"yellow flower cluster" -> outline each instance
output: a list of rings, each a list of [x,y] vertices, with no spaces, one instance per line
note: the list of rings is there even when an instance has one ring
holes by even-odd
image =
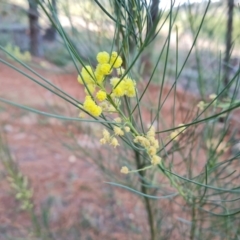
[[[170,139],[173,140],[177,141],[179,138],[180,134],[185,132],[186,126],[185,128],[183,124],[179,124],[178,127],[181,127],[177,129],[170,134]]]
[[[118,54],[118,53],[114,51],[114,52],[111,53],[111,57],[109,54],[110,53],[108,53],[104,51],[105,52],[99,52],[97,55],[97,60],[99,64],[110,64],[111,68],[117,68],[121,67],[122,63],[122,59]]]
[[[98,117],[102,112],[102,108],[97,105],[96,104],[92,99],[91,96],[86,96],[83,106],[85,110],[95,117]]]
[[[101,107],[103,111],[111,113],[117,112],[117,110],[120,106],[121,102],[119,99],[114,97],[114,99],[111,95],[113,101],[115,105],[114,107],[109,101],[106,101],[108,100],[102,102],[99,104]]]
[[[119,145],[118,141],[116,137],[113,136],[115,135],[111,136],[110,134],[105,128],[103,131],[103,137],[104,138],[100,139],[100,143],[103,144],[107,144],[108,142],[108,144],[113,146],[115,149],[118,145],[119,147]]]
[[[112,52],[110,59],[110,63],[114,68],[118,68],[121,67],[122,63],[122,59],[120,56],[119,57],[117,52]]]
[[[83,68],[82,67],[81,76],[79,74],[78,78],[78,82],[82,84],[83,84],[83,80],[85,83],[86,84],[94,84],[94,74],[91,66],[88,65],[86,66]]]
[[[205,106],[205,102],[204,101],[200,101],[197,105],[197,107],[201,110],[199,111],[203,111]]]
[[[111,84],[113,87],[113,92],[114,96],[119,97],[121,97],[125,95],[129,97],[134,97],[136,96],[135,87],[136,84],[135,81],[128,77],[124,77],[121,81],[120,78],[115,77],[111,79]]]
[[[5,48],[8,52],[12,54],[13,56],[22,61],[29,62],[30,62],[32,58],[30,53],[28,51],[22,52],[21,52],[19,47],[17,46],[12,46],[11,44],[7,44],[7,46]],[[9,56],[8,54],[7,56]]]
[[[136,96],[136,92],[135,87],[136,84],[134,80],[127,76],[120,80],[121,75],[123,75],[125,70],[121,66],[123,62],[121,57],[119,56],[117,52],[113,52],[110,54],[104,51],[98,53],[96,57],[98,63],[95,69],[88,65],[84,66],[81,71],[80,75],[78,75],[78,83],[85,85],[85,91],[86,95],[85,100],[83,106],[84,110],[96,117],[100,116],[100,114],[104,111],[111,113],[117,112],[121,102],[119,98],[123,96],[134,97]],[[112,87],[109,93],[106,89],[107,77],[115,70],[119,76],[119,78],[113,77],[110,82]]]
[[[134,142],[139,144],[145,148],[151,160],[151,163],[154,165],[156,165],[160,163],[161,161],[161,157],[157,156],[156,154],[159,147],[159,143],[157,139],[155,137],[155,128],[152,126],[147,133],[146,136],[137,136],[134,138]]]
[[[113,68],[117,68],[121,67],[122,62],[122,58],[116,53],[118,52],[112,52],[111,56],[106,52],[99,52],[96,58],[98,62],[98,64],[95,70],[93,70],[91,66],[88,65],[83,68],[80,75],[78,76],[78,80],[81,84],[85,83],[86,85],[90,84],[97,85],[102,85],[103,82],[106,76],[112,73]]]
[[[123,136],[124,134],[123,130],[119,127],[115,126],[114,127],[113,129],[116,136]]]
[[[105,128],[103,131],[103,137],[100,139],[100,143],[103,144],[107,144],[112,145],[115,149],[115,147],[119,146],[119,143],[116,137],[119,136],[124,136],[124,129],[126,133],[127,132],[130,132],[130,128],[126,126],[120,126],[122,127],[117,126],[114,126],[113,129],[114,134],[112,136]],[[119,124],[122,122],[122,119],[118,117],[119,118],[115,118],[114,121]]]

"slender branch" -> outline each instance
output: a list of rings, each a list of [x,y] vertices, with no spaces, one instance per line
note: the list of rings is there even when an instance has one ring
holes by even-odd
[[[229,64],[231,54],[232,46],[232,41],[233,23],[233,14],[234,4],[234,0],[228,0],[228,15],[226,33],[226,48],[224,62],[224,83],[225,87],[228,83],[229,81],[229,75],[230,71]]]
[[[148,221],[150,228],[150,239],[152,240],[156,240],[156,235],[154,223],[154,217],[150,200],[148,197],[144,197],[145,205],[148,216]],[[145,163],[144,161],[142,162],[140,158],[140,155],[138,151],[135,151],[135,157],[137,168],[137,169],[141,169],[141,168],[145,167]],[[139,173],[141,177],[140,182],[141,180],[141,191],[142,193],[147,194],[147,189],[144,181],[145,171],[140,171]]]

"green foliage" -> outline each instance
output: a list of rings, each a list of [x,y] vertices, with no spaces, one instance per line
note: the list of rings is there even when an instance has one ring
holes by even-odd
[[[200,36],[206,40],[216,43],[221,44],[225,43],[226,28],[227,24],[226,22],[227,10],[225,1],[217,3],[212,3],[205,18],[204,23],[202,27]],[[240,31],[239,27],[240,22],[239,13],[236,8],[234,11],[233,20],[233,36],[234,42],[238,47],[239,45]],[[188,16],[188,7],[180,9],[178,17],[178,22],[184,31],[188,32],[189,28],[188,19],[187,14]],[[204,10],[203,7],[197,4],[193,4],[191,8],[194,15],[194,23],[195,27],[198,27],[201,21],[201,16]]]
[[[5,47],[8,43],[9,44],[10,41],[11,43],[11,37],[10,36],[6,34],[2,34],[1,38],[0,39],[0,45]]]
[[[55,47],[45,49],[45,56],[46,60],[47,60],[57,65],[58,66],[66,66],[71,60],[71,58],[68,52],[62,45],[57,45],[59,46],[53,46]]]

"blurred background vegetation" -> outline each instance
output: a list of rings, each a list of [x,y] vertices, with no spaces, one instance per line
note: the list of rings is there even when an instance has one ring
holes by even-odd
[[[55,9],[61,23],[80,55],[86,62],[90,62],[94,61],[96,53],[99,49],[109,50],[113,36],[113,31],[114,27],[110,18],[99,8],[97,8],[94,1],[76,1],[72,0],[64,1],[53,1]],[[223,60],[226,47],[226,36],[230,34],[227,31],[228,7],[226,1],[214,1],[210,5],[200,32],[198,39],[198,47],[199,62],[196,64],[196,56],[192,55],[187,63],[179,82],[183,87],[199,93],[199,86],[197,86],[198,77],[198,67],[202,69],[201,81],[204,86],[210,82],[209,87],[209,94],[216,88],[216,78],[213,74],[218,75],[219,55],[220,53]],[[29,12],[31,13],[28,1],[7,1],[1,0],[1,20],[0,27],[1,35],[0,44],[5,47],[10,44],[19,48],[21,52],[31,51],[31,36],[29,28]],[[32,55],[44,57],[44,59],[60,67],[71,71],[73,63],[66,48],[63,47],[64,43],[52,26],[48,19],[41,8],[37,7],[39,31],[39,37],[37,37],[39,43],[35,44],[37,50],[32,50]],[[206,4],[206,0],[200,3],[182,4],[178,7],[175,7],[176,17],[175,23],[178,28],[179,37],[178,39],[179,63],[187,55],[192,39],[201,22]],[[232,16],[233,17],[231,34],[232,42],[234,48],[231,48],[231,57],[228,63],[231,73],[235,73],[239,63],[240,23],[240,10],[236,1],[235,6]],[[172,37],[172,48],[169,53],[169,59],[170,63],[167,70],[170,75],[174,76],[175,66],[175,51],[176,46],[175,37]],[[154,44],[154,48],[160,49],[164,42],[168,31],[167,27],[168,19],[161,30]],[[146,68],[156,61],[158,52],[150,49],[147,62],[145,60]],[[167,10],[163,8],[166,4],[161,4],[161,10],[163,15],[162,22],[167,15]],[[111,2],[104,1],[103,5],[110,10],[112,9]],[[159,64],[159,75],[163,70],[164,64]],[[194,18],[194,22],[191,27],[190,20],[190,14]],[[142,71],[144,70],[144,66],[142,66]],[[165,50],[162,54],[166,54]],[[163,61],[163,56],[160,61]]]

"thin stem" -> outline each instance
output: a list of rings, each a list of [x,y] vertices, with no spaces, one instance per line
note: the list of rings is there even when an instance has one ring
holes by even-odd
[[[150,205],[150,200],[149,198],[144,196],[144,200],[146,209],[148,216],[148,223],[150,227],[150,239],[152,240],[156,240],[156,234],[154,225],[154,217],[151,204]],[[144,168],[145,166],[145,161],[141,162],[141,159],[138,151],[135,151],[135,158],[136,164],[138,169]],[[141,183],[141,191],[143,194],[147,194],[147,189],[144,183],[144,181],[145,171],[144,171],[139,172],[139,173],[141,177],[140,179]]]
[[[196,211],[195,204],[195,200],[193,200],[193,202],[191,214],[191,221],[192,221],[190,233],[190,240],[194,240],[195,239],[196,223]]]

